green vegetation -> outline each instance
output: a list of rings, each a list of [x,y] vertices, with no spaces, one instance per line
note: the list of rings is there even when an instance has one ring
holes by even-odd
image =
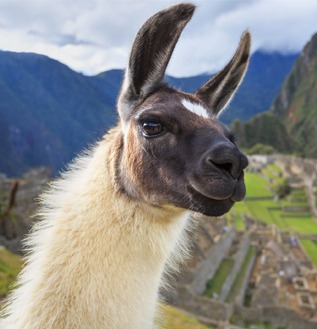
[[[202,324],[195,318],[176,308],[169,305],[164,305],[161,310],[162,316],[164,319],[159,323],[163,322],[162,323],[160,327],[162,329],[213,329],[212,327],[208,327]]]
[[[267,155],[271,154],[276,153],[276,149],[273,146],[269,145],[265,145],[261,143],[258,143],[256,144],[247,150],[246,151],[247,154],[251,155],[258,154]]]
[[[251,246],[248,251],[245,258],[243,263],[239,271],[239,272],[234,281],[231,289],[226,299],[226,302],[234,301],[234,299],[240,291],[243,283],[244,278],[245,280],[246,272],[247,270],[251,260],[256,252],[256,247],[252,246]]]
[[[4,249],[0,249],[0,296],[5,296],[8,292],[9,291],[11,286],[15,280],[18,273],[20,272],[22,264],[21,258],[17,256]]]
[[[277,327],[279,328],[273,327],[273,325],[271,323],[267,322],[254,322],[244,321],[240,314],[234,313],[231,317],[230,319],[230,323],[234,325],[242,326],[244,328],[250,328],[255,327],[261,329],[287,329],[284,327]]]
[[[245,177],[245,181],[247,188],[247,198],[250,197],[254,198],[255,197],[268,197],[272,196],[272,193],[270,192],[268,184],[266,180],[260,175],[253,173],[246,173]]]
[[[284,178],[283,179],[283,174],[280,168],[277,166],[273,164],[270,164],[262,170],[263,175],[269,180],[269,182],[279,183],[283,182]]]
[[[232,130],[238,135],[241,146],[252,154],[269,154],[274,151],[288,153],[292,151],[293,144],[292,139],[288,134],[282,120],[276,116],[271,112],[265,112],[252,118],[248,122],[243,122],[239,120],[234,121],[232,125]]]
[[[236,211],[232,210],[231,211],[228,215],[227,213],[227,218],[231,220],[234,224],[235,228],[238,232],[241,232],[245,230],[245,223],[244,221],[241,213],[237,213]]]
[[[235,204],[230,213],[226,215],[228,220],[232,223],[239,232],[245,230],[245,219],[248,218],[270,225],[275,225],[281,230],[303,235],[317,234],[317,226],[316,221],[311,214],[305,190],[302,188],[291,189],[287,181],[283,178],[283,173],[279,167],[275,165],[267,165],[260,174],[252,173],[246,173],[245,178],[247,193],[247,198],[243,201]],[[300,241],[302,246],[313,263],[317,266],[317,242],[306,238],[302,237]],[[284,185],[287,195],[279,199],[275,199],[276,187]],[[230,292],[227,300],[232,300],[234,292]]]
[[[241,146],[252,154],[256,151],[259,154],[267,154],[273,149],[285,153],[291,153],[308,158],[317,158],[317,143],[316,145],[317,134],[316,128],[317,116],[317,34],[315,34],[307,47],[304,48],[303,56],[300,56],[291,71],[269,111],[263,113],[253,118],[246,122],[238,121],[233,123],[233,129],[239,137]]]
[[[280,199],[285,197],[290,194],[291,190],[291,188],[286,179],[280,179],[278,183],[273,185],[272,184],[272,189],[277,197]]]
[[[306,194],[304,190],[305,189],[295,189],[294,191],[293,189],[290,195],[291,197],[296,198],[306,198]]]
[[[204,292],[204,296],[208,297],[212,297],[215,295],[219,295],[221,291],[223,285],[226,279],[230,273],[232,269],[234,264],[233,260],[229,259],[224,259],[220,265],[218,269],[213,278],[208,281],[207,284],[206,291]]]
[[[227,216],[229,220],[233,221],[238,230],[243,230],[245,225],[243,220],[243,216],[247,216],[251,218],[265,223],[269,225],[275,225],[282,230],[289,230],[299,234],[317,234],[317,225],[309,211],[299,210],[295,212],[289,211],[284,207],[290,206],[295,207],[308,207],[306,195],[303,189],[292,190],[287,197],[278,201],[274,200],[274,194],[272,191],[272,186],[277,186],[283,179],[279,170],[273,166],[269,166],[264,172],[271,179],[266,179],[260,174],[250,173],[246,173],[245,178],[247,193],[247,198],[243,201],[235,204],[232,210]]]
[[[102,137],[106,130],[117,122],[116,101],[121,84],[123,75],[123,70],[111,70],[95,76],[85,76],[72,70],[58,62],[41,55],[17,53],[5,51],[0,51],[0,82],[1,86],[0,127],[0,168],[9,175],[15,176],[24,172],[27,168],[41,165],[50,166],[56,173],[81,149],[96,140]],[[232,103],[232,107],[236,111],[224,111],[222,118],[223,122],[229,123],[236,117],[246,120],[255,114],[264,111],[269,107],[282,83],[287,75],[297,55],[291,55],[265,54],[257,51],[252,57],[249,71]],[[172,85],[185,91],[196,91],[208,78],[205,73],[199,76],[184,78],[174,78],[167,76],[166,80]],[[50,157],[42,145],[50,144]],[[12,146],[21,151],[18,158],[12,150]]]
[[[317,265],[317,241],[312,241],[308,239],[301,239],[300,242],[304,249],[307,254],[315,265],[316,267]]]
[[[262,173],[266,179],[269,183],[268,185],[270,190],[276,196],[280,199],[284,198],[291,193],[291,188],[289,184],[287,179],[283,176],[281,169],[277,166],[273,164],[269,164],[267,167],[262,170]]]

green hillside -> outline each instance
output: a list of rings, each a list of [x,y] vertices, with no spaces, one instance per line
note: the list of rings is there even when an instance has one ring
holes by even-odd
[[[15,255],[4,249],[0,249],[0,297],[2,297],[6,295],[10,289],[16,278],[16,277],[20,271],[22,264],[22,262],[19,256]]]
[[[262,145],[263,154],[268,149],[263,146],[270,146],[274,150],[285,153],[294,153],[300,156],[313,158],[317,158],[317,50],[317,34],[315,34],[306,46],[292,68],[272,106],[269,111],[254,118],[244,124],[240,121],[234,122],[233,127],[240,139],[240,143],[242,147],[248,150],[252,149],[256,145]],[[257,149],[261,152],[261,147]]]
[[[242,148],[247,149],[249,154],[268,153],[276,152],[285,153],[292,153],[294,144],[293,140],[290,137],[281,119],[270,112],[264,113],[254,117],[245,123],[240,120],[235,120],[232,125],[232,129],[238,137],[238,141]],[[269,148],[261,147],[255,148],[256,145],[270,146],[272,147],[269,152],[262,151]],[[252,149],[256,149],[253,152]]]
[[[215,329],[212,327],[208,326],[208,327],[202,324],[195,318],[187,314],[183,311],[169,305],[164,305],[161,312],[162,316],[162,320],[158,321],[160,325],[159,328],[162,329]]]

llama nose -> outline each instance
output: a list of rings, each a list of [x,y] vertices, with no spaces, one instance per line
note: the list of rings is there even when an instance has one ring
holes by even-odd
[[[236,145],[229,141],[222,141],[212,146],[208,152],[205,159],[208,167],[212,168],[216,167],[224,171],[229,172],[234,179],[237,179],[241,174],[243,170],[247,167],[248,163],[247,157],[238,149]]]

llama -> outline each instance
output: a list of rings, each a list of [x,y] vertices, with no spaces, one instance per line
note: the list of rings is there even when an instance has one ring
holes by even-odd
[[[41,220],[36,224],[26,242],[27,260],[3,313],[2,329],[147,329],[155,327],[158,293],[165,270],[175,268],[186,252],[187,241],[186,233],[190,228],[190,215],[194,212],[212,216],[220,216],[227,212],[236,201],[241,201],[245,195],[243,171],[247,165],[247,158],[239,150],[229,129],[220,123],[216,117],[230,100],[241,81],[248,65],[250,46],[250,35],[247,31],[242,35],[237,51],[225,68],[207,82],[194,94],[183,93],[163,83],[164,74],[174,48],[182,31],[194,13],[195,5],[187,3],[172,6],[155,14],[146,21],[135,38],[118,101],[119,123],[92,149],[79,157],[62,177],[51,185],[42,198],[42,204],[39,213]]]

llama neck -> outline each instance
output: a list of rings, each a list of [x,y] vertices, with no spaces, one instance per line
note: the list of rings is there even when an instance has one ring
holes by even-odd
[[[110,164],[105,162],[109,155],[110,149],[107,142],[97,148],[92,156],[85,159],[78,169],[57,184],[56,191],[48,193],[44,200],[48,205],[43,214],[44,219],[37,227],[30,239],[30,244],[34,250],[31,254],[19,282],[21,286],[14,292],[7,310],[9,314],[5,328],[31,329],[71,329],[136,328],[141,329],[152,328],[159,286],[166,263],[179,243],[183,241],[184,229],[187,224],[186,213],[174,208],[157,208],[137,202],[115,192],[110,178]]]

